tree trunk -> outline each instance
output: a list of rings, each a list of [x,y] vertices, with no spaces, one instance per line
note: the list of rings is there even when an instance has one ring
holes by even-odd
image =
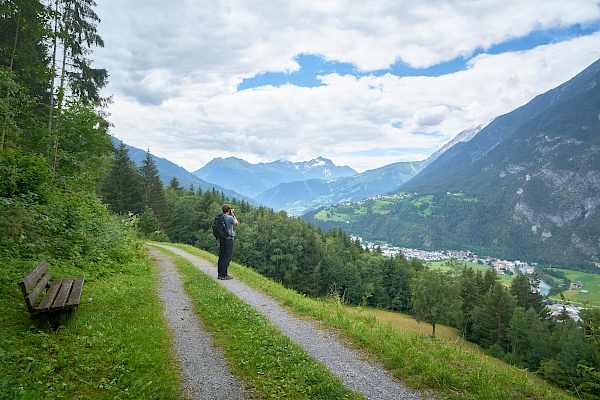
[[[55,76],[56,72],[56,54],[57,50],[58,30],[58,10],[59,0],[56,0],[56,4],[55,8],[56,14],[54,24],[53,52],[51,69],[50,92],[49,114],[48,123],[48,131],[51,132],[52,128],[52,123],[54,103]]]
[[[19,3],[18,7],[16,23],[15,36],[9,66],[9,73],[12,77],[13,65],[15,56],[18,42],[19,29],[20,25],[20,18],[22,6],[22,0]],[[6,127],[4,126],[2,130],[2,136],[0,145],[0,149],[4,149],[4,146],[6,134]],[[7,100],[10,95],[9,89],[7,89]]]
[[[58,141],[59,141],[60,119],[62,106],[64,95],[64,90],[65,72],[66,64],[67,50],[66,39],[63,45],[63,55],[61,76],[59,88],[58,92],[57,113],[57,120],[55,130],[54,156],[54,160],[52,170],[52,179],[54,179],[57,166],[57,155],[59,146]]]

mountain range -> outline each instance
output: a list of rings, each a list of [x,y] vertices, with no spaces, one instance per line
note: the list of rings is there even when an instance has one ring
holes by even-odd
[[[208,190],[214,189],[223,193],[228,197],[246,201],[253,205],[260,205],[253,199],[242,195],[233,190],[214,184],[205,181],[178,165],[166,159],[151,154],[157,168],[159,176],[165,187],[168,186],[172,179],[176,178],[180,187],[197,190],[197,189]],[[147,151],[125,144],[127,150],[130,158],[136,165],[139,168],[146,157]],[[112,141],[117,148],[121,141],[113,136]]]
[[[395,190],[412,177],[418,172],[423,162],[401,162],[392,164],[379,168],[350,176],[327,180],[314,179],[280,184],[259,194],[256,198],[259,202],[266,204],[275,209],[283,209],[294,215],[301,215],[308,211],[324,206],[358,200]]]
[[[600,62],[599,60],[571,80],[535,98],[527,104],[495,119],[469,140],[457,143],[441,154],[401,187],[399,192],[413,196],[388,206],[385,213],[356,213],[357,217],[340,225],[349,230],[393,243],[420,248],[462,248],[548,263],[556,261],[581,265],[599,261],[600,255]],[[306,217],[330,227],[336,224],[317,218],[316,212]]]
[[[459,247],[540,261],[558,260],[571,263],[589,263],[600,259],[600,62],[599,60],[571,80],[535,98],[529,103],[495,119],[486,126],[467,129],[425,161],[401,162],[359,174],[348,167],[339,167],[323,157],[300,163],[282,161],[254,164],[232,157],[224,159],[217,158],[198,170],[191,173],[164,159],[154,158],[165,185],[175,176],[183,186],[193,185],[207,191],[214,187],[227,195],[278,210],[282,209],[328,228],[338,226],[357,234],[397,245],[427,249]],[[337,224],[317,217],[319,208],[355,201],[378,195],[397,193],[401,199],[408,192],[419,196],[380,212],[357,213],[358,217]],[[139,163],[146,153],[129,147],[132,160]]]
[[[214,159],[203,167],[192,173],[166,159],[152,155],[162,181],[166,187],[175,176],[181,187],[208,190],[214,189],[223,192],[227,197],[245,201],[253,205],[263,205],[276,210],[284,210],[293,215],[300,215],[317,208],[349,201],[354,201],[395,190],[415,175],[420,169],[424,161],[394,163],[380,168],[359,173],[346,166],[336,166],[331,160],[321,157],[309,161],[299,162],[281,161],[253,164],[234,157]],[[139,167],[146,156],[146,151],[125,144],[131,159]],[[113,141],[117,147],[120,141],[113,137]],[[456,136],[464,139],[465,133]]]
[[[193,172],[193,174],[210,183],[223,185],[249,197],[255,197],[265,191],[274,187],[279,184],[314,179],[333,179],[355,175],[356,171],[346,166],[336,166],[328,159],[321,157],[305,162],[276,161],[268,163],[251,164],[243,160],[233,157],[227,158],[216,158],[201,168]]]

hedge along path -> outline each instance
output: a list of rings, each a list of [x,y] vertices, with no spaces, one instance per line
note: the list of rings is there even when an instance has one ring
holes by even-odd
[[[213,345],[211,336],[203,327],[194,311],[194,307],[191,300],[184,290],[183,283],[171,259],[157,250],[148,247],[149,254],[155,259],[158,269],[159,289],[159,297],[163,306],[164,316],[174,336],[174,345],[183,377],[183,386],[182,391],[185,397],[191,399],[221,399],[240,400],[245,398],[243,386],[231,373],[226,366],[225,358],[220,348]]]
[[[370,399],[381,400],[416,399],[422,399],[419,393],[408,388],[397,381],[382,368],[371,364],[361,358],[358,352],[348,348],[337,339],[316,327],[312,322],[298,319],[290,314],[282,307],[268,296],[260,293],[236,279],[225,281],[217,280],[217,271],[214,265],[203,259],[172,246],[152,244],[166,249],[186,259],[203,272],[211,277],[246,303],[261,313],[286,336],[299,345],[310,355],[326,366],[334,375],[341,379],[346,386]]]

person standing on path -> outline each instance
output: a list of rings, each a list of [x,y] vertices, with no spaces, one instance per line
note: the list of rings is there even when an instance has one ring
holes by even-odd
[[[224,204],[222,207],[222,211],[225,215],[224,219],[225,225],[229,234],[226,238],[221,238],[220,243],[218,263],[218,279],[225,280],[233,279],[228,273],[228,267],[232,258],[234,243],[235,232],[233,231],[233,227],[240,224],[235,216],[234,211],[229,204]]]

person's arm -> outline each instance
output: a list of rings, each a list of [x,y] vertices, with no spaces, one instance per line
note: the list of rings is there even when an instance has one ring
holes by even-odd
[[[239,222],[236,217],[234,213],[233,209],[230,210],[230,215],[233,217],[234,221],[233,225],[236,226],[240,225],[239,224]]]

